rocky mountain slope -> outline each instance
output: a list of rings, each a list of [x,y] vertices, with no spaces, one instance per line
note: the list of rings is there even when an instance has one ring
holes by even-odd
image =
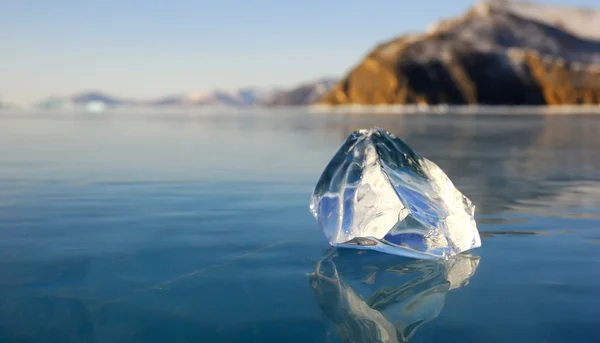
[[[593,29],[599,25],[600,11],[586,10],[526,3],[517,3],[496,1],[477,4],[461,17],[440,22],[421,35],[406,35],[379,45],[319,102],[328,105],[361,104],[372,105],[385,104],[503,104],[513,105],[600,104],[600,30]]]
[[[331,78],[325,78],[302,84],[292,89],[279,91],[274,93],[271,98],[265,101],[264,104],[270,106],[290,106],[309,105],[319,100],[329,92],[334,87],[338,80]]]

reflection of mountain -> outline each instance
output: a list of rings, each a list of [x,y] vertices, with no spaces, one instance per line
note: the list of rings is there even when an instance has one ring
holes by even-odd
[[[458,255],[448,260],[432,261],[397,259],[379,253],[361,253],[344,251],[342,255],[329,259],[324,259],[316,264],[315,272],[309,277],[320,307],[336,327],[341,339],[347,342],[407,342],[420,326],[436,318],[442,311],[446,297],[449,291],[466,285],[470,277],[474,274],[479,263],[479,257],[467,255]]]
[[[531,114],[505,115],[510,113],[494,115],[463,114],[459,115],[429,115],[425,113],[416,115],[402,115],[381,113],[364,115],[354,112],[346,112],[342,109],[336,115],[323,115],[319,113],[282,111],[274,115],[254,116],[251,121],[244,117],[230,116],[220,116],[218,120],[206,118],[202,124],[216,131],[235,125],[243,125],[246,130],[275,132],[301,152],[303,159],[296,157],[289,167],[308,172],[305,180],[310,187],[314,186],[319,174],[351,132],[358,129],[379,126],[397,135],[422,155],[432,160],[442,168],[461,192],[471,199],[476,206],[476,216],[506,213],[530,213],[535,204],[542,206],[552,200],[569,192],[572,205],[576,199],[599,203],[597,190],[600,185],[600,118],[596,115],[541,115],[533,108]],[[553,205],[557,212],[566,209],[557,202]]]
[[[529,214],[538,214],[543,216],[550,214],[554,217],[559,217],[568,218],[572,217],[579,218],[600,218],[600,186],[600,182],[596,181],[571,181],[552,180],[538,183],[539,189],[551,188],[560,189],[560,192],[550,193],[545,194],[533,199],[516,199],[517,204],[512,206],[518,210],[525,211]]]
[[[381,115],[371,116],[349,115],[340,120],[335,117],[312,119],[315,125],[320,125],[317,131],[322,133],[323,140],[333,141],[331,153],[342,143],[350,132],[357,129],[378,126],[396,134],[422,155],[430,159],[440,166],[463,193],[476,204],[476,215],[518,210],[523,200],[545,199],[561,193],[565,186],[574,181],[588,180],[592,182],[600,181],[598,171],[600,167],[600,137],[597,133],[600,129],[599,118],[578,116],[575,120],[569,116],[559,116],[545,117],[524,115],[514,120],[493,116],[443,116]],[[316,130],[308,125],[306,130]]]

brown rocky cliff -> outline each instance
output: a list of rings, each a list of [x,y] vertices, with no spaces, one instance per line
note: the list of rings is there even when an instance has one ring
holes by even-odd
[[[527,52],[525,55],[525,62],[530,70],[532,75],[542,94],[545,104],[551,105],[572,104],[600,104],[600,65],[583,65],[579,63],[570,63],[561,59],[544,58],[533,52]]]
[[[600,104],[600,42],[575,36],[557,27],[516,15],[499,5],[480,4],[461,17],[453,20],[443,22],[430,32],[419,36],[407,36],[379,45],[320,101],[321,104],[336,105],[354,104],[371,105],[394,104],[504,104],[512,105],[573,104]]]

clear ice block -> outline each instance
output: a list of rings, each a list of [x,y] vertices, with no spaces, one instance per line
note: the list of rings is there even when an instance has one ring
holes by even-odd
[[[458,190],[444,172],[433,162],[419,155],[401,140],[385,130],[375,127],[369,130],[357,130],[350,135],[326,167],[313,192],[310,208],[331,246],[376,250],[387,253],[425,259],[447,258],[482,245],[474,217],[475,208],[471,201]]]

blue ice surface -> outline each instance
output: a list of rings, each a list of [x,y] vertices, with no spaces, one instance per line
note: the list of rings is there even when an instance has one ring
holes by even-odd
[[[420,297],[423,289],[437,290],[444,274],[437,260],[416,265],[409,258],[374,252],[330,248],[306,207],[306,201],[322,168],[351,126],[380,125],[403,134],[425,156],[434,156],[479,207],[477,219],[485,244],[472,253],[481,259],[477,269],[466,285],[447,292],[440,314],[418,327],[409,343],[513,342],[597,343],[600,336],[600,285],[599,146],[600,116],[378,116],[355,114],[338,118],[308,113],[269,112],[246,115],[145,114],[143,119],[127,113],[88,116],[80,113],[10,113],[3,108],[0,117],[0,342],[144,342],[268,343],[343,342],[335,322],[342,318],[331,303],[352,291],[374,308],[392,319],[400,313],[408,324],[426,310],[440,305],[429,297]],[[333,259],[341,282],[328,285],[346,290],[321,303],[324,286],[310,282],[317,262],[330,253],[340,255]],[[404,299],[415,306],[412,311],[396,311]],[[439,147],[453,147],[453,151],[440,151]],[[524,161],[532,162],[531,168],[523,168]],[[561,139],[546,139],[560,133]],[[348,331],[358,341],[358,332]]]

